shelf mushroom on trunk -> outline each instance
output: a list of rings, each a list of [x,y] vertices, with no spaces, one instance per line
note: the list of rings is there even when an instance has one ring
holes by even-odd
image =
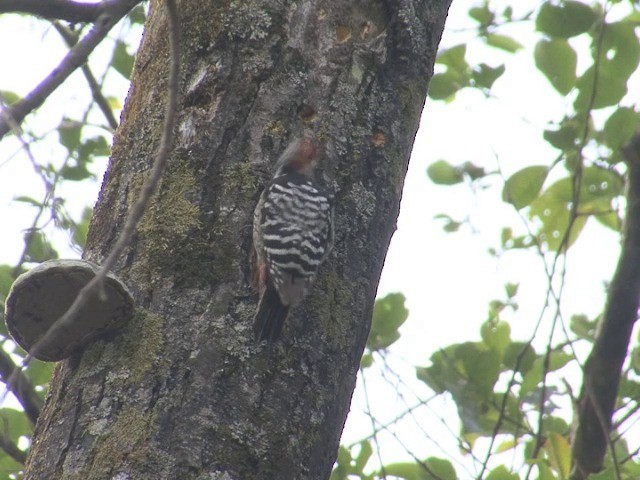
[[[60,259],[47,261],[18,277],[12,287],[6,300],[5,319],[9,333],[17,344],[37,359],[45,361],[60,361],[88,345],[107,332],[121,328],[133,315],[134,306],[132,295],[122,281],[111,273],[107,274],[100,292],[91,296],[69,325],[64,325],[60,328],[51,328],[65,313],[73,303],[81,289],[91,281],[100,269],[99,265],[83,260]]]

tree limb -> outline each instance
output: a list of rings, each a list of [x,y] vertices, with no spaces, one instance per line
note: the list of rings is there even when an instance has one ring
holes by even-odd
[[[26,461],[27,453],[21,450],[8,438],[3,435],[0,435],[0,447],[3,451],[17,462],[24,465]]]
[[[574,462],[572,479],[579,480],[585,479],[590,473],[598,472],[602,467],[607,447],[612,417],[618,390],[622,366],[626,356],[633,326],[637,318],[640,304],[640,132],[637,132],[623,150],[628,169],[627,180],[628,185],[624,240],[617,268],[608,291],[607,304],[603,315],[602,326],[591,353],[585,364],[583,385],[578,404],[578,421],[572,447]]]
[[[22,406],[30,421],[35,424],[40,414],[43,405],[43,401],[34,388],[30,381],[23,372],[16,368],[15,364],[11,358],[7,353],[0,349],[0,379],[5,382],[7,387],[16,397]],[[5,448],[0,445],[0,448]]]
[[[51,326],[47,332],[31,349],[23,363],[24,366],[34,357],[38,350],[44,346],[49,339],[57,337],[58,332],[67,328],[72,328],[73,322],[80,311],[91,298],[100,293],[104,279],[108,272],[112,270],[123,251],[129,244],[138,224],[144,213],[151,197],[161,179],[168,159],[176,121],[178,102],[178,80],[180,65],[179,24],[175,0],[166,0],[166,6],[168,10],[170,47],[171,51],[166,111],[161,140],[150,175],[143,185],[138,198],[130,211],[123,229],[116,243],[107,257],[102,264],[100,272],[79,292],[75,300],[66,312]]]
[[[73,23],[86,22],[94,22],[99,16],[103,9],[103,2],[99,3],[84,3],[71,0],[0,0],[0,13],[26,13],[49,19],[59,19],[68,21]]]
[[[102,4],[102,11],[90,32],[69,51],[58,67],[53,70],[40,84],[25,97],[0,113],[0,139],[11,130],[11,123],[7,117],[11,117],[16,124],[20,124],[29,113],[40,106],[53,91],[57,88],[78,68],[84,64],[92,51],[106,36],[113,26],[118,23],[140,0],[105,0]]]
[[[89,86],[94,101],[102,112],[110,127],[114,130],[118,127],[118,122],[114,115],[112,110],[107,100],[102,93],[101,88],[87,63],[83,64],[81,69]],[[59,22],[52,22],[54,27],[62,37],[69,48],[71,48],[76,45],[78,40],[76,35],[68,28],[63,25]]]

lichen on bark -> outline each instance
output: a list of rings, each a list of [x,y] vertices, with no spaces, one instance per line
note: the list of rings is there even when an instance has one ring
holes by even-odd
[[[327,479],[331,471],[369,327],[373,302],[386,251],[395,226],[404,176],[448,6],[448,1],[323,1],[207,2],[179,1],[183,38],[181,101],[172,157],[159,189],[139,231],[117,268],[135,295],[138,312],[133,322],[119,333],[101,341],[58,367],[28,460],[27,478],[63,479],[82,473],[96,478],[160,479]],[[314,130],[323,143],[322,171],[336,187],[336,246],[307,301],[292,312],[280,341],[271,348],[253,343],[251,323],[257,297],[250,284],[252,211],[276,159],[289,140],[306,129]],[[108,252],[124,222],[127,209],[148,169],[159,136],[167,71],[166,17],[160,1],[152,4],[121,126],[114,140],[113,154],[89,232],[86,256],[98,261]]]

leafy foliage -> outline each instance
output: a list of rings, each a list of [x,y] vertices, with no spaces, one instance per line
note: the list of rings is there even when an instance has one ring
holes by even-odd
[[[437,397],[453,402],[457,411],[462,464],[477,466],[475,474],[461,477],[452,467],[434,475],[428,471],[433,459],[386,463],[375,478],[402,478],[567,479],[571,477],[572,457],[570,443],[571,405],[585,348],[589,348],[595,339],[599,320],[579,312],[565,312],[562,307],[563,283],[566,266],[562,259],[583,235],[597,226],[616,233],[621,232],[626,170],[620,151],[639,128],[638,100],[629,96],[629,85],[640,64],[639,9],[637,2],[592,2],[567,0],[541,2],[534,10],[523,13],[519,5],[485,1],[469,6],[468,15],[473,20],[475,40],[456,42],[441,49],[428,93],[432,100],[455,102],[460,91],[476,91],[492,100],[494,84],[509,81],[510,56],[528,57],[534,75],[543,78],[566,107],[561,118],[550,117],[539,135],[551,156],[517,167],[507,158],[495,170],[473,161],[458,162],[448,157],[433,162],[425,172],[433,183],[446,189],[501,190],[501,200],[512,208],[520,223],[502,225],[499,244],[488,251],[497,257],[509,253],[541,259],[548,285],[544,309],[528,340],[514,339],[511,326],[520,315],[516,301],[521,284],[505,284],[505,298],[491,301],[478,339],[443,346],[431,355],[428,364],[414,368],[417,378]],[[618,393],[615,430],[638,419],[637,399],[640,395],[640,348],[635,345]],[[615,457],[611,451],[605,461],[605,469],[589,479],[631,479],[640,477],[639,451],[628,448],[626,433],[612,433]],[[451,212],[444,211],[436,216],[447,233],[460,232],[469,220],[457,221]],[[376,356],[370,347],[363,358],[364,375],[371,375],[380,361],[388,368],[388,354]],[[539,338],[542,319],[550,320],[547,343]],[[518,35],[518,29],[529,31],[526,43]],[[398,304],[396,315],[406,315]],[[522,96],[530,95],[523,84]],[[449,451],[448,459],[458,458]]]
[[[0,373],[4,381],[10,373],[10,363],[20,364],[27,355],[9,337],[2,315],[4,304],[13,281],[22,273],[35,264],[61,256],[78,255],[84,246],[92,211],[89,206],[95,198],[83,196],[80,201],[70,198],[77,191],[86,192],[89,184],[96,190],[96,171],[100,171],[109,155],[113,122],[107,118],[119,112],[105,112],[105,108],[121,107],[127,89],[114,90],[111,86],[114,72],[121,78],[128,79],[132,70],[134,57],[130,52],[135,45],[146,16],[144,7],[140,5],[133,9],[123,22],[117,38],[111,40],[112,52],[90,60],[86,67],[95,72],[102,70],[97,93],[85,85],[87,93],[79,97],[91,99],[77,109],[77,102],[65,109],[66,115],[44,131],[41,124],[51,123],[46,105],[21,125],[21,131],[15,131],[4,139],[3,145],[8,147],[3,154],[13,149],[18,151],[9,157],[0,159],[0,169],[15,158],[23,162],[32,172],[33,178],[27,182],[15,184],[13,203],[29,213],[26,219],[21,252],[14,264],[0,264],[0,344],[7,359],[0,363],[6,366]],[[15,408],[15,402],[5,403],[0,407],[0,437],[20,451],[28,447],[33,427],[23,411]],[[54,364],[33,360],[24,371],[34,388],[33,394],[44,400]],[[23,465],[7,452],[0,450],[0,480],[20,478]],[[34,35],[56,35],[49,20],[30,20]],[[13,104],[22,98],[20,93],[5,89],[0,92],[1,106]],[[59,27],[74,36],[85,30],[83,26],[70,28],[60,23]],[[115,95],[103,95],[102,89],[116,91]],[[74,211],[78,202],[84,207],[78,214]],[[103,105],[97,108],[101,96],[106,96]],[[60,241],[61,235],[67,240],[67,245]],[[73,205],[72,211],[67,209],[67,205]],[[14,16],[11,21],[22,21]],[[1,15],[0,21],[9,21]]]
[[[511,6],[482,0],[468,7],[473,29],[467,40],[443,47],[436,61],[436,72],[430,82],[430,99],[452,103],[462,91],[476,91],[491,101],[496,85],[509,81],[510,59],[526,59],[532,67],[531,76],[542,79],[566,107],[561,118],[550,117],[539,138],[554,155],[526,165],[504,162],[509,171],[481,165],[476,159],[459,162],[449,157],[433,162],[426,171],[432,182],[445,189],[485,187],[501,193],[502,201],[514,209],[522,223],[502,225],[497,246],[489,251],[497,256],[509,252],[540,258],[549,286],[544,304],[557,307],[548,341],[540,343],[537,325],[527,340],[513,338],[512,324],[518,320],[519,283],[506,283],[503,298],[492,300],[475,339],[444,346],[430,355],[428,364],[412,368],[421,387],[437,398],[452,402],[459,416],[451,429],[457,431],[462,461],[451,451],[439,456],[414,456],[408,461],[384,461],[377,450],[376,432],[349,447],[341,446],[331,480],[394,478],[414,480],[471,478],[459,472],[469,463],[478,468],[475,477],[491,480],[514,480],[523,478],[562,479],[570,477],[569,429],[575,373],[579,368],[577,350],[594,342],[599,319],[579,312],[561,312],[563,270],[558,267],[561,258],[577,243],[590,223],[619,233],[626,173],[620,151],[640,125],[637,101],[629,97],[629,85],[640,64],[640,43],[637,32],[640,16],[638,2],[543,1],[525,13],[515,1]],[[32,221],[25,227],[22,252],[15,264],[0,264],[0,302],[4,303],[12,281],[30,265],[61,255],[65,247],[56,238],[62,232],[77,253],[83,248],[92,210],[86,205],[80,213],[67,211],[67,189],[96,181],[94,165],[110,155],[111,128],[95,107],[95,98],[80,112],[70,112],[45,132],[29,120],[23,127],[22,143],[15,143],[43,189],[42,195],[16,187],[14,203],[30,209]],[[637,450],[628,448],[625,428],[638,418],[637,400],[640,396],[640,347],[634,345],[618,395],[619,414],[614,423],[615,457],[610,453],[604,470],[591,479],[640,478]],[[361,375],[374,375],[376,366],[387,368],[388,353],[396,347],[408,314],[403,294],[393,293],[376,301],[370,335],[361,364]],[[114,38],[99,86],[129,78],[134,67],[133,45],[126,32],[145,22],[144,7],[137,6],[125,20],[120,37]],[[3,427],[0,433],[14,443],[31,436],[31,427],[23,411],[5,406],[0,411]],[[43,398],[52,366],[32,361],[25,373]],[[0,480],[17,477],[22,466],[7,454],[0,452]],[[18,364],[26,354],[12,344],[2,321],[0,335],[3,349]],[[465,224],[446,211],[438,215],[446,232],[459,232]],[[107,106],[118,113],[124,93],[104,93]],[[23,96],[21,92],[0,90],[2,104],[13,104]],[[57,143],[50,156],[31,154],[41,142]],[[555,330],[568,318],[561,340]],[[525,29],[530,36],[519,37],[518,29]],[[374,430],[381,426],[372,420]]]

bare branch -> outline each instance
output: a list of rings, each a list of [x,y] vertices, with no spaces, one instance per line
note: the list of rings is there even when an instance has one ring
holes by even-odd
[[[69,0],[0,0],[0,13],[24,13],[31,14],[45,18],[66,20],[73,23],[84,22],[94,22],[99,16],[102,11],[104,2],[100,3],[86,3]]]
[[[99,273],[81,290],[73,303],[61,318],[54,323],[41,340],[34,345],[22,364],[26,364],[51,338],[55,338],[63,331],[71,327],[76,316],[90,298],[100,293],[103,281],[108,272],[112,270],[123,251],[128,246],[137,226],[145,211],[150,199],[158,184],[164,171],[172,141],[178,103],[179,49],[179,25],[175,0],[166,0],[169,16],[170,60],[168,84],[168,98],[162,136],[150,176],[146,179],[136,202],[131,209],[125,225],[117,241],[109,255],[105,260]]]
[[[0,448],[12,458],[20,464],[24,465],[26,461],[27,453],[21,450],[8,438],[3,435],[0,435]]]
[[[78,68],[84,64],[92,51],[106,36],[113,26],[121,20],[140,0],[106,0],[102,2],[102,10],[95,24],[89,33],[69,51],[58,67],[53,70],[41,83],[24,98],[1,112],[0,119],[0,139],[11,130],[11,122],[6,119],[10,116],[16,124],[20,124],[29,113],[40,106],[53,91],[57,88]]]
[[[114,130],[118,127],[118,122],[114,115],[112,110],[107,100],[102,93],[101,89],[90,68],[87,64],[83,64],[81,69],[89,86],[94,101],[98,106],[102,112],[110,127]],[[63,25],[59,22],[52,22],[54,27],[63,38],[68,47],[71,48],[77,44],[78,38],[71,30]]]
[[[578,407],[578,425],[572,446],[574,462],[574,478],[580,480],[601,469],[609,440],[609,432],[619,384],[622,365],[626,357],[633,326],[637,318],[640,300],[640,133],[638,131],[623,150],[628,168],[628,182],[627,205],[624,240],[617,268],[609,288],[606,308],[603,315],[602,328],[584,368],[584,379]]]
[[[21,404],[30,421],[35,424],[38,418],[43,405],[43,402],[40,396],[35,390],[30,381],[23,372],[18,369],[16,365],[8,354],[0,349],[0,379],[6,383],[7,389],[11,391]],[[0,448],[5,448],[0,445]]]

